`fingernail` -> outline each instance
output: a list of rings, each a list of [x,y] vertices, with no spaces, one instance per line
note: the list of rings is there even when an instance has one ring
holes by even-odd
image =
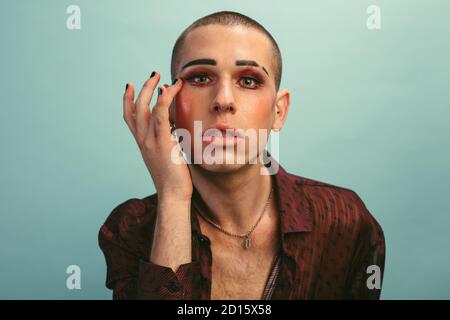
[[[178,81],[180,79],[176,78],[175,78],[172,83],[172,85],[175,85]]]
[[[151,74],[150,78],[152,78],[156,73],[154,70]]]
[[[164,88],[165,86],[166,88],[170,86],[168,84],[164,84]]]
[[[158,95],[159,97],[162,93],[162,89],[160,86],[158,89]]]
[[[127,82],[126,86],[125,91],[127,91],[129,84]]]

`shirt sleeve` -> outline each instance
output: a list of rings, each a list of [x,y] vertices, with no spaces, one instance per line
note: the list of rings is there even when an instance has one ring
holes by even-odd
[[[358,238],[356,248],[352,265],[353,265],[347,292],[346,297],[348,299],[379,300],[380,297],[384,272],[385,256],[385,241],[383,232],[381,227],[369,212],[361,200],[362,216],[362,224]]]
[[[99,245],[105,257],[107,268],[106,287],[113,290],[113,299],[154,299],[158,300],[173,299],[192,299],[193,292],[196,275],[200,274],[200,264],[196,261],[181,265],[175,273],[171,268],[152,263],[144,254],[139,251],[136,239],[124,239],[124,235],[135,236],[143,233],[138,222],[145,220],[140,217],[136,218],[135,206],[127,206],[127,201],[113,210],[105,223],[100,229],[98,237]],[[148,243],[142,248],[148,248],[152,244]],[[152,234],[147,239],[152,239]]]

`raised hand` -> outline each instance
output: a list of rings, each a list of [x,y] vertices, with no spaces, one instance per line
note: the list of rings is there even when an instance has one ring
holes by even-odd
[[[189,201],[192,195],[193,187],[189,169],[183,158],[181,151],[178,150],[176,162],[174,161],[172,153],[173,148],[177,148],[176,141],[172,136],[169,118],[169,108],[174,98],[182,88],[183,81],[177,78],[172,86],[159,86],[157,101],[150,112],[149,105],[156,87],[160,79],[160,72],[153,72],[151,77],[147,79],[142,88],[135,103],[134,98],[135,93],[133,84],[128,83],[123,98],[123,116],[138,145],[145,163],[150,173],[156,188],[159,198],[166,197],[175,200]]]

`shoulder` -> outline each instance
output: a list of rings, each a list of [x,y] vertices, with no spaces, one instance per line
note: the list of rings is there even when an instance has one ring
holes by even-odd
[[[155,213],[157,206],[157,193],[142,199],[134,198],[129,199],[117,205],[113,208],[111,212],[108,216],[104,224],[110,228],[122,234],[126,232],[130,227],[143,224],[148,219]]]
[[[367,208],[360,196],[352,189],[288,173],[288,178],[293,181],[299,187],[309,206],[309,209],[313,216],[316,223],[332,223],[343,228],[352,228],[355,232],[359,234],[363,233],[370,234],[378,238],[384,239],[383,231],[379,223]]]
[[[153,230],[157,206],[157,193],[141,199],[137,198],[132,198],[120,203],[113,208],[100,228],[98,236],[99,238],[99,243],[101,247],[111,244],[122,246],[134,251],[139,249],[147,251],[148,242],[152,237]]]

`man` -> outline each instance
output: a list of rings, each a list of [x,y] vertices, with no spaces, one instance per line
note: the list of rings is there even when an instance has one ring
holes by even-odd
[[[174,83],[170,86],[165,85],[158,88],[158,100],[150,112],[148,107],[160,77],[159,72],[153,72],[134,101],[134,85],[128,83],[124,96],[124,118],[137,143],[158,192],[143,199],[130,199],[114,209],[100,230],[99,243],[107,262],[107,287],[112,289],[114,299],[379,299],[384,265],[384,237],[380,226],[370,214],[357,194],[350,190],[287,173],[270,154],[262,161],[266,140],[251,149],[249,136],[242,136],[243,130],[280,131],[286,119],[290,103],[290,91],[279,90],[282,66],[279,48],[272,36],[256,21],[236,12],[218,12],[197,20],[181,34],[173,49],[171,70]],[[196,161],[195,154],[205,155],[214,147],[213,155],[220,158],[244,156],[245,161]],[[182,154],[172,136],[174,130],[194,135],[194,141],[184,140]],[[196,120],[203,124],[199,141],[195,126]],[[244,148],[237,151],[237,142],[245,141]],[[211,134],[205,129],[218,130],[219,134]],[[271,175],[269,168],[279,168]]]

